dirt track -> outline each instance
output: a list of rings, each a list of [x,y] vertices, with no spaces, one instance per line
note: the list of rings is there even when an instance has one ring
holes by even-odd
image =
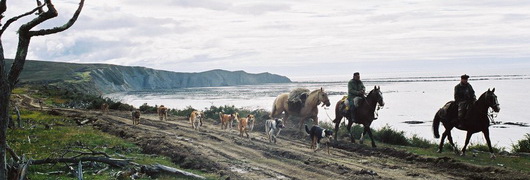
[[[141,146],[145,154],[156,154],[171,157],[172,161],[184,168],[195,169],[218,174],[220,179],[230,178],[235,179],[530,179],[530,175],[509,170],[492,167],[482,167],[456,161],[448,157],[436,158],[429,158],[390,148],[372,148],[365,145],[353,144],[346,141],[341,141],[333,144],[330,155],[324,150],[314,152],[309,149],[309,138],[293,130],[282,131],[277,144],[270,144],[260,126],[249,133],[251,138],[239,137],[239,132],[234,129],[230,130],[222,130],[215,120],[206,121],[199,131],[193,130],[187,120],[182,118],[170,117],[168,121],[160,121],[153,115],[142,115],[141,124],[133,127],[129,112],[112,111],[107,115],[102,115],[101,112],[94,111],[67,109],[54,109],[53,112],[76,118],[97,119],[93,126],[103,131],[123,138]],[[22,96],[22,103],[29,107],[36,109],[37,104],[26,96]],[[44,110],[51,111],[48,107]]]
[[[309,149],[309,138],[300,135],[294,131],[282,131],[277,144],[269,144],[264,132],[255,130],[250,133],[251,138],[239,137],[239,133],[235,129],[229,130],[221,130],[219,125],[211,120],[206,122],[199,131],[193,130],[187,120],[180,118],[170,117],[168,121],[160,121],[153,115],[143,115],[139,126],[133,126],[129,117],[129,112],[112,112],[107,115],[103,115],[99,112],[91,111],[60,109],[59,111],[69,116],[97,117],[98,121],[93,125],[98,129],[134,142],[143,148],[144,153],[164,155],[172,158],[173,162],[185,168],[195,169],[218,174],[220,179],[228,178],[235,179],[503,179],[510,178],[529,179],[529,175],[492,167],[481,167],[458,162],[450,158],[427,158],[410,153],[389,148],[373,148],[363,145],[354,144],[344,141],[333,144],[330,155],[324,150],[314,152]]]

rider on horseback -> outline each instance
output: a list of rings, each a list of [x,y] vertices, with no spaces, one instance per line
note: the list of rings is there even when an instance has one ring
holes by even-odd
[[[360,79],[360,75],[358,71],[353,74],[353,79],[351,79],[348,83],[348,98],[349,104],[351,108],[351,117],[354,122],[355,122],[355,108],[359,106],[361,99],[362,101],[365,97],[365,87],[363,83]]]
[[[463,122],[467,109],[471,103],[472,103],[477,100],[476,99],[475,92],[472,87],[468,82],[469,76],[465,74],[461,76],[461,80],[460,83],[455,86],[454,93],[455,103],[459,104],[458,105],[458,122]]]

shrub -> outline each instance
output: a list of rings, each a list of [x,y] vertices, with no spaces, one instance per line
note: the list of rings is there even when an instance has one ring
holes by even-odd
[[[205,115],[207,118],[218,119],[219,117],[218,113],[221,112],[225,114],[232,114],[236,112],[240,112],[239,111],[234,105],[231,106],[226,105],[222,106],[218,106],[220,107],[212,106],[208,109],[207,107],[204,111]]]
[[[139,107],[139,110],[144,113],[156,113],[157,111],[157,107],[158,109],[157,105],[153,106],[150,106],[146,103],[145,103]]]
[[[437,145],[423,138],[419,137],[415,134],[410,140],[410,146],[422,148],[429,148],[434,147]]]
[[[518,144],[512,144],[512,151],[515,152],[519,152],[530,153],[530,133],[528,133],[525,135],[525,139],[520,140],[516,143]]]
[[[181,110],[177,109],[173,109],[169,112],[171,112],[171,114],[178,116],[184,116],[188,117],[191,113],[192,112],[197,110],[190,106],[188,106],[185,109]]]
[[[375,139],[384,143],[396,145],[409,145],[409,143],[407,139],[404,135],[404,131],[397,131],[393,129],[388,125],[385,125],[384,127],[375,133],[374,132]]]

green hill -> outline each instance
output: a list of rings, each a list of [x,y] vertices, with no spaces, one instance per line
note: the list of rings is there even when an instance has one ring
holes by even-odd
[[[111,65],[107,64],[82,64],[28,60],[25,64],[24,69],[20,77],[20,84],[41,84],[54,85],[71,88],[90,94],[102,94],[125,91],[138,91],[195,87],[211,87],[220,86],[251,85],[269,83],[288,83],[292,81],[287,77],[268,73],[253,74],[241,71],[214,70],[196,73],[183,73],[151,69],[152,68]],[[6,64],[10,67],[12,61],[8,60]]]

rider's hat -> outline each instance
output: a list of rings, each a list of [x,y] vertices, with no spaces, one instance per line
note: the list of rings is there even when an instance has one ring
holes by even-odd
[[[359,75],[359,72],[356,72],[353,74],[354,76]]]
[[[461,79],[469,79],[469,76],[466,74],[465,74],[461,76]]]

